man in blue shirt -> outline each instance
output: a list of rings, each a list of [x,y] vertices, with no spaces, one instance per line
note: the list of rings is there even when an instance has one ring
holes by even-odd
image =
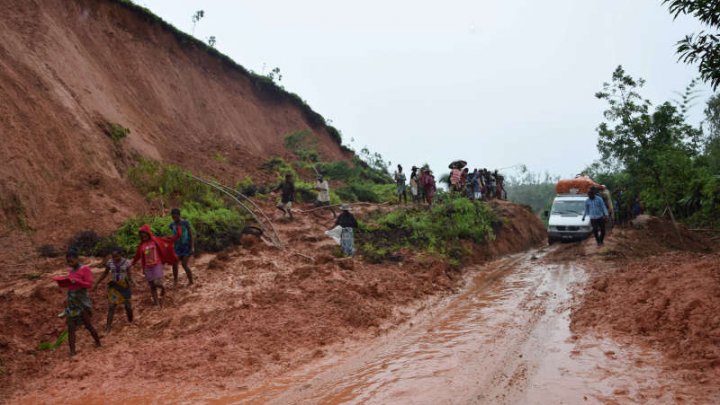
[[[186,274],[188,281],[188,285],[193,285],[193,275],[189,265],[189,259],[194,253],[194,240],[190,223],[181,217],[181,213],[179,208],[174,208],[171,210],[171,214],[173,221],[169,226],[173,233],[176,234],[178,227],[182,228],[182,234],[179,240],[176,241],[174,245],[175,252],[179,259]],[[173,274],[174,286],[177,286],[178,282],[178,263],[173,263]]]
[[[585,209],[582,220],[585,221],[586,216],[590,216],[591,223],[594,235],[598,246],[604,245],[604,240],[606,229],[605,225],[608,215],[608,210],[602,198],[596,196],[596,192],[595,188],[592,188],[588,193],[588,198],[585,202]]]

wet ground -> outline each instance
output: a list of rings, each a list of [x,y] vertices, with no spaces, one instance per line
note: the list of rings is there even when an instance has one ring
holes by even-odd
[[[542,252],[534,251],[501,259],[468,272],[470,283],[463,293],[447,299],[441,304],[420,313],[413,322],[358,349],[355,353],[327,359],[261,385],[232,395],[193,397],[192,402],[200,401],[215,404],[254,403],[361,404],[424,404],[489,403],[555,404],[600,403],[642,403],[648,401],[672,402],[674,388],[672,382],[664,382],[654,365],[661,358],[655,353],[638,351],[630,347],[621,348],[613,342],[586,336],[572,336],[569,327],[569,313],[573,297],[586,276],[582,268],[572,263],[556,264],[542,261]]]

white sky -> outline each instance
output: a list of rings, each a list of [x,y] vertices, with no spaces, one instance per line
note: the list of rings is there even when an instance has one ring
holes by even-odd
[[[700,24],[686,17],[674,21],[660,0],[455,0],[436,1],[410,0],[348,2],[335,0],[278,1],[222,0],[135,0],[183,31],[192,32],[191,14],[204,9],[205,17],[198,24],[194,35],[202,40],[214,34],[219,49],[247,68],[262,74],[277,66],[283,74],[282,84],[305,100],[342,132],[346,143],[358,150],[365,146],[406,167],[427,161],[437,173],[443,173],[452,159],[463,158],[474,167],[501,168],[524,162],[531,171],[547,171],[565,176],[575,174],[597,158],[595,129],[601,121],[605,104],[593,96],[620,63],[631,75],[647,79],[644,95],[656,103],[675,98],[697,74],[696,68],[678,63],[674,44],[686,34],[700,30]],[[690,116],[699,123],[710,88],[706,86]]]

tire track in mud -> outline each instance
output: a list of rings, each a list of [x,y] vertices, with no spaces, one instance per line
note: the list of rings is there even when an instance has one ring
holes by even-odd
[[[558,288],[565,288],[572,277],[553,277],[557,272],[535,262],[535,250],[527,253],[507,257],[469,271],[471,279],[465,291],[439,305],[428,313],[420,315],[409,328],[392,333],[354,356],[299,373],[243,394],[218,400],[211,403],[317,403],[328,404],[351,403],[441,403],[496,402],[518,396],[525,392],[528,376],[536,371],[539,359],[528,354],[530,348],[539,345],[536,331],[548,313],[556,315],[559,301],[569,296],[554,292]],[[573,268],[565,266],[559,270],[569,273]],[[552,299],[558,302],[549,307]]]
[[[570,309],[578,288],[587,280],[583,268],[572,262],[553,263],[537,258],[557,250],[554,248],[506,257],[468,271],[469,282],[465,290],[415,317],[409,324],[354,351],[304,368],[237,395],[208,399],[211,404],[448,404],[512,404],[645,403],[646,397],[635,394],[641,390],[654,389],[667,378],[659,374],[655,353],[641,353],[632,347],[621,347],[611,340],[589,336],[573,336],[569,328]],[[657,398],[672,396],[672,388],[662,387]]]

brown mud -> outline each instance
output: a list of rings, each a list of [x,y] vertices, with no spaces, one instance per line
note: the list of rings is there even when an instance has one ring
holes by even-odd
[[[674,375],[687,383],[688,391],[681,390],[672,398],[672,402],[697,401],[691,393],[706,393],[699,398],[713,399],[705,403],[720,401],[720,286],[720,256],[715,243],[699,234],[691,232],[681,226],[681,239],[669,222],[655,218],[641,217],[631,228],[615,230],[604,247],[598,248],[588,243],[575,249],[575,254],[584,261],[592,263],[590,277],[584,289],[581,300],[573,309],[571,326],[574,333],[609,336],[618,342],[661,354],[660,372]]]
[[[125,219],[152,211],[152,207],[131,185],[126,172],[137,159],[150,159],[180,166],[198,175],[212,177],[232,186],[249,174],[256,181],[269,180],[259,166],[274,156],[293,158],[284,145],[285,136],[304,129],[315,133],[317,150],[326,161],[350,159],[317,119],[311,120],[298,103],[262,90],[249,76],[198,45],[178,39],[174,33],[123,6],[120,0],[9,0],[2,3],[6,11],[0,23],[0,140],[0,242],[10,254],[0,253],[0,281],[8,280],[8,275],[36,272],[35,267],[44,265],[44,260],[35,260],[35,248],[44,242],[60,247],[76,232],[91,229],[103,234],[113,232]],[[126,138],[115,141],[102,129],[107,123],[118,124],[130,130]]]
[[[121,310],[116,314],[112,333],[103,338],[103,348],[94,349],[84,329],[78,332],[78,356],[68,360],[66,343],[54,352],[37,350],[37,343],[54,339],[64,328],[64,321],[54,316],[63,308],[64,294],[44,275],[39,281],[21,280],[1,289],[0,298],[5,310],[0,316],[0,329],[9,332],[0,337],[0,354],[4,372],[0,378],[1,395],[12,403],[66,403],[70,401],[106,403],[123,398],[175,400],[197,392],[235,392],[341,350],[343,345],[371,340],[411,320],[417,309],[461,289],[465,281],[461,273],[434,257],[404,251],[404,261],[374,265],[358,259],[338,259],[334,257],[335,245],[322,233],[333,223],[330,214],[319,215],[298,215],[293,223],[278,219],[277,228],[289,249],[280,251],[258,242],[215,256],[205,256],[194,260],[197,286],[169,290],[165,307],[161,309],[150,306],[148,290],[141,281],[134,293],[136,324],[128,324]],[[524,209],[505,202],[493,203],[507,223],[521,222],[534,230],[518,241],[515,228],[500,228],[496,242],[489,248],[506,253],[522,250],[545,239],[541,223]],[[102,286],[92,297],[95,305],[94,324],[99,328],[103,327],[106,308],[105,292]],[[166,268],[166,284],[170,284],[170,271]],[[63,272],[61,263],[57,263],[56,272]],[[263,208],[271,210],[273,205],[268,203]],[[181,269],[181,285],[185,282]]]

